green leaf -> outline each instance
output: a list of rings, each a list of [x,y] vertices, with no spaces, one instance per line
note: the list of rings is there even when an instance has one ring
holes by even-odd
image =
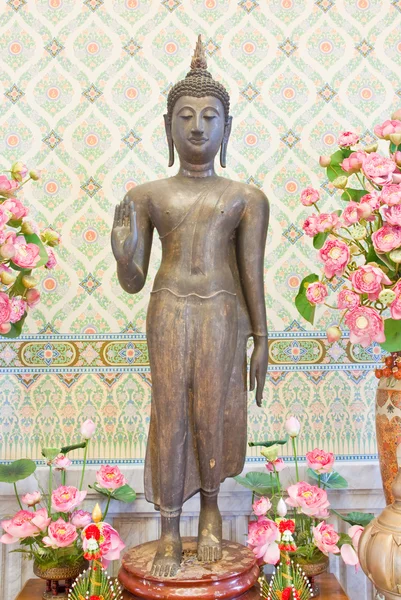
[[[351,537],[348,534],[344,533],[340,533],[339,536],[339,540],[337,544],[338,547],[340,547],[345,544],[353,545]]]
[[[257,494],[261,496],[267,495],[271,494],[272,490],[271,478],[269,474],[260,472],[248,472],[245,477],[239,476],[233,478],[241,485],[251,490]]]
[[[384,332],[386,339],[384,342],[380,343],[380,346],[385,350],[389,352],[395,352],[401,350],[401,320],[397,320],[390,318],[384,320]]]
[[[269,448],[277,444],[278,445],[283,445],[287,443],[289,439],[287,439],[283,440],[268,441],[260,442],[249,442],[248,445],[250,447],[254,447],[261,446]]]
[[[331,162],[327,169],[327,174],[329,181],[333,181],[335,179],[340,176],[344,176],[349,177],[349,173],[346,172],[339,166],[342,161],[349,156],[350,153],[347,153],[347,151],[339,150],[332,155],[331,156]]]
[[[27,314],[25,311],[22,317],[18,322],[11,324],[11,328],[9,332],[6,334],[0,334],[2,337],[13,338],[19,337],[21,334],[22,330]]]
[[[331,509],[334,513],[338,515],[341,519],[348,523],[352,526],[357,525],[365,527],[376,517],[373,513],[364,513],[355,511],[349,513],[345,515],[340,513],[333,509]]]
[[[100,487],[96,482],[92,485],[88,485],[89,489],[93,489],[99,493],[108,497],[110,496],[110,490]]]
[[[322,487],[333,489],[340,489],[347,488],[348,484],[346,480],[337,472],[333,471],[334,472],[322,474],[320,477],[320,480]],[[319,481],[319,476],[313,469],[307,468],[307,475],[315,481]]]
[[[78,449],[85,448],[87,444],[87,441],[85,441],[80,443],[72,445],[62,447],[60,450],[60,453],[64,455],[71,451]]]
[[[130,503],[134,502],[136,498],[136,494],[134,490],[127,484],[126,484],[122,486],[113,491],[112,496],[115,499],[121,501],[125,503]]]
[[[47,460],[51,461],[58,456],[61,452],[60,448],[48,447],[50,448],[43,448],[41,452],[42,456],[44,456]]]
[[[298,293],[295,299],[295,304],[298,311],[307,321],[313,324],[315,312],[315,307],[307,299],[306,294],[307,284],[313,283],[319,280],[318,275],[314,274],[310,274],[304,278],[300,285]]]
[[[35,462],[29,459],[20,459],[8,464],[0,464],[0,482],[13,483],[25,479],[31,475],[36,470],[36,466]]]
[[[319,249],[322,248],[330,232],[329,231],[325,232],[319,233],[313,237],[313,245],[315,249]]]
[[[350,199],[349,195],[351,196],[351,200],[355,202],[360,202],[361,198],[369,192],[366,190],[356,189],[350,188],[346,188],[343,193],[341,197],[342,201],[350,201]]]

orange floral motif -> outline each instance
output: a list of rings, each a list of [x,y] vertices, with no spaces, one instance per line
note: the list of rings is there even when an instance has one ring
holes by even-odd
[[[391,504],[394,500],[391,489],[392,484],[398,470],[397,451],[397,446],[401,439],[401,418],[397,416],[390,419],[385,415],[376,415],[376,428],[377,442],[379,453],[380,465],[384,491],[387,504]]]

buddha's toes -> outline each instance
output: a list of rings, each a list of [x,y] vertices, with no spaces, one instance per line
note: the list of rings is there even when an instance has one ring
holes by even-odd
[[[217,509],[204,511],[200,516],[197,554],[198,560],[202,562],[212,562],[220,560],[222,557],[222,524],[220,512]]]
[[[180,540],[164,539],[162,537],[159,541],[158,548],[153,563],[151,571],[151,575],[156,577],[167,578],[175,577],[180,566],[182,555],[182,545]]]

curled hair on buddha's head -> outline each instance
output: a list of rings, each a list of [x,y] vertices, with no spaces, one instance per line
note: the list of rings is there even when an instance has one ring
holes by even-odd
[[[171,125],[173,109],[176,102],[181,96],[187,96],[200,98],[208,96],[213,96],[220,100],[224,108],[225,126],[224,137],[221,145],[220,160],[221,167],[226,167],[226,160],[227,144],[231,129],[232,118],[229,114],[230,104],[230,98],[228,93],[224,86],[213,78],[211,74],[207,71],[207,64],[204,46],[202,42],[201,35],[199,35],[193,56],[191,62],[191,69],[183,80],[176,83],[170,90],[167,99],[167,112],[164,116],[167,138],[169,149],[169,167],[174,164],[174,145],[171,132]]]

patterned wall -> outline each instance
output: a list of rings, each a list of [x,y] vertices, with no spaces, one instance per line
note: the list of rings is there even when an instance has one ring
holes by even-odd
[[[299,318],[292,302],[301,278],[316,264],[316,253],[299,227],[308,212],[298,202],[300,190],[310,183],[324,191],[325,210],[335,208],[335,191],[317,165],[317,156],[332,152],[338,131],[350,128],[359,132],[365,145],[374,139],[373,126],[401,104],[401,0],[1,0],[0,27],[1,72],[0,163],[5,169],[17,157],[43,170],[42,181],[26,187],[26,200],[39,221],[63,232],[58,269],[44,274],[41,283],[43,301],[27,320],[24,338],[0,341],[0,459],[26,455],[39,458],[41,446],[74,439],[81,419],[94,416],[100,423],[92,459],[107,457],[129,462],[143,459],[149,418],[150,380],[144,325],[150,285],[160,260],[160,245],[155,240],[147,286],[140,294],[131,297],[119,288],[108,235],[114,206],[131,186],[176,172],[168,167],[162,120],[169,85],[185,75],[197,33],[203,33],[211,72],[230,89],[234,122],[226,176],[262,187],[271,201],[271,221],[265,264],[271,362],[263,409],[258,409],[249,397],[249,436],[254,440],[283,434],[283,421],[291,412],[303,421],[302,451],[314,444],[324,445],[345,459],[354,456],[363,458],[376,454],[372,408],[374,391],[373,364],[380,359],[380,347],[350,347],[347,338],[328,348],[322,333],[334,317],[321,309],[314,329]],[[343,284],[341,280],[332,283],[333,289]]]

